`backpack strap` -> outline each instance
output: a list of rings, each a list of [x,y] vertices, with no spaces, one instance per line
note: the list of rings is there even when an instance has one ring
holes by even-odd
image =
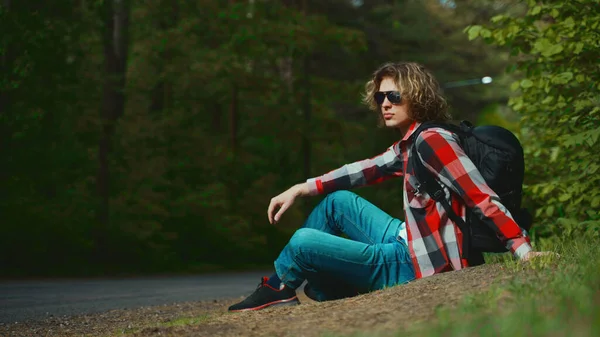
[[[470,127],[470,124],[462,123],[460,128],[454,125],[428,122],[421,125],[410,137],[413,137],[411,149],[411,157],[414,173],[419,183],[416,190],[424,189],[435,201],[440,203],[445,210],[449,217],[459,228],[463,234],[462,253],[462,258],[469,260],[470,234],[470,229],[467,223],[455,213],[445,196],[443,188],[431,172],[427,169],[419,158],[416,143],[418,135],[424,130],[429,128],[438,127],[460,134],[466,132],[466,128]]]

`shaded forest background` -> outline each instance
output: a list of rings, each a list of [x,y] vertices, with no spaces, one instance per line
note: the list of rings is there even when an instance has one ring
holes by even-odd
[[[510,82],[522,79],[524,73],[504,73],[515,65],[510,60],[511,46],[485,43],[476,37],[491,38],[481,26],[500,14],[531,15],[531,6],[517,1],[435,1],[388,1],[161,0],[140,2],[127,0],[70,0],[37,2],[1,0],[0,11],[0,274],[7,276],[62,275],[98,275],[165,272],[190,272],[268,265],[320,198],[303,199],[287,212],[278,226],[268,224],[266,212],[270,198],[296,183],[351,162],[380,153],[399,137],[396,133],[376,128],[376,116],[361,104],[362,88],[372,72],[386,61],[418,61],[431,69],[442,84],[491,76],[493,84],[456,87],[445,89],[455,118],[504,125],[519,133],[521,117],[509,108]],[[401,182],[391,180],[382,185],[355,190],[392,215],[402,218]],[[528,206],[536,208],[541,202],[526,196]],[[545,209],[542,215],[551,218],[555,209]],[[587,220],[598,221],[596,210]],[[539,174],[531,171],[528,180]],[[480,27],[465,32],[465,27]]]

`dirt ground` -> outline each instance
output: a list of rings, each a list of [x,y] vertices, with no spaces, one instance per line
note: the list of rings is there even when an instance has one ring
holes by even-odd
[[[0,325],[0,336],[118,336],[124,334],[128,336],[212,336],[216,337],[237,336],[320,336],[327,333],[350,334],[366,330],[371,335],[391,333],[421,321],[434,319],[436,308],[454,305],[465,295],[484,290],[496,282],[501,282],[510,278],[512,273],[496,263],[443,274],[422,279],[403,285],[351,298],[321,303],[312,301],[299,291],[301,305],[289,307],[272,308],[254,312],[228,313],[226,307],[242,299],[238,298],[225,301],[195,302],[140,308],[129,310],[115,310],[103,313],[69,317],[52,317],[42,321]],[[186,318],[197,318],[193,324],[184,325],[168,323]]]

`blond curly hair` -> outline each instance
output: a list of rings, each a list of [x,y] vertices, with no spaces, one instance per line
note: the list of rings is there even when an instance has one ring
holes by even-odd
[[[432,121],[447,121],[451,119],[448,109],[447,103],[441,92],[439,84],[430,71],[420,64],[412,62],[404,62],[402,63],[387,63],[383,65],[373,73],[373,78],[366,83],[363,101],[368,105],[371,110],[379,112],[381,107],[375,102],[374,95],[379,89],[380,85],[384,78],[391,78],[399,89],[402,99],[407,101],[409,105],[409,117],[419,122]],[[379,114],[380,122],[384,122],[381,114]]]

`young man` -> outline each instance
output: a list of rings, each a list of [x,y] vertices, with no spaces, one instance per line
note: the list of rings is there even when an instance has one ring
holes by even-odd
[[[528,238],[490,188],[460,146],[455,135],[443,129],[437,128],[425,129],[415,140],[410,137],[414,130],[424,121],[449,121],[447,106],[436,80],[423,66],[413,63],[392,63],[383,65],[366,85],[365,102],[378,113],[386,127],[398,129],[403,138],[376,157],[350,164],[292,187],[272,199],[268,208],[268,219],[275,224],[299,196],[328,194],[309,216],[304,226],[294,234],[275,262],[275,273],[269,278],[264,278],[254,293],[244,300],[230,307],[229,311],[257,310],[275,305],[293,305],[299,303],[295,290],[307,279],[305,291],[309,298],[320,301],[337,299],[396,285],[434,274],[468,267],[468,261],[461,258],[462,234],[459,228],[448,216],[443,208],[425,192],[419,192],[409,159],[416,154],[443,185],[447,199],[457,214],[464,218],[468,206],[487,224],[495,228],[498,235],[515,257],[526,260],[541,253],[532,251]],[[344,190],[381,182],[392,177],[403,177],[405,222],[394,218],[355,194]],[[413,141],[419,154],[409,152]]]

